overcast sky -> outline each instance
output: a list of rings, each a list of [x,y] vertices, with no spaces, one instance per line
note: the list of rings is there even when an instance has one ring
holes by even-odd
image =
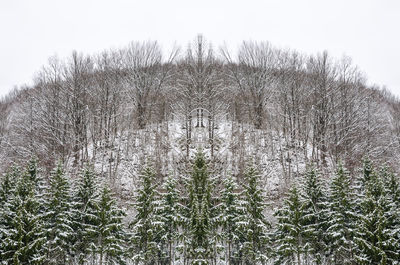
[[[225,42],[233,50],[244,40],[270,41],[275,46],[294,49],[307,53],[316,53],[326,49],[335,59],[345,55],[352,57],[354,62],[367,76],[370,84],[384,85],[395,94],[400,96],[400,1],[396,0],[247,0],[240,1],[230,0],[199,0],[195,1],[187,0],[148,0],[144,1],[126,0],[95,0],[91,1],[79,0],[0,0],[0,96],[5,94],[16,85],[30,84],[34,75],[47,61],[49,57],[56,54],[63,59],[74,50],[92,54],[106,49],[126,46],[131,40],[158,40],[166,49],[175,43],[184,46],[200,33],[217,47]]]

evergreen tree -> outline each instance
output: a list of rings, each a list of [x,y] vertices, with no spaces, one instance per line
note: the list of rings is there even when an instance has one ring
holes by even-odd
[[[2,249],[0,260],[5,264],[42,264],[44,260],[43,249],[43,244],[45,241],[39,208],[40,207],[35,189],[35,185],[32,181],[29,172],[24,172],[22,176],[19,175],[15,190],[9,198],[9,202],[5,206],[3,217],[3,228],[6,233],[0,244]]]
[[[336,174],[331,182],[327,215],[327,237],[329,241],[329,250],[331,255],[330,259],[333,264],[352,264],[354,261],[354,256],[355,244],[354,240],[357,215],[354,210],[354,194],[350,182],[350,178],[348,173],[342,165],[339,165]]]
[[[40,173],[40,169],[38,166],[38,161],[36,157],[31,157],[28,162],[26,168],[27,175],[29,179],[33,185],[34,190],[35,188],[36,197],[38,198],[40,205],[40,211],[42,215],[46,210],[45,207],[45,200],[44,196],[46,192],[47,186],[47,181],[43,179],[43,175],[41,174]]]
[[[62,166],[59,164],[51,175],[50,181],[50,185],[46,202],[46,212],[44,216],[47,241],[46,245],[47,253],[46,263],[51,264],[58,264],[62,263],[65,264],[69,262],[71,258],[74,232],[73,228],[72,203],[72,199],[70,193],[70,186],[67,179],[64,174]]]
[[[270,239],[269,233],[270,225],[265,216],[264,215],[264,211],[266,207],[266,199],[260,186],[260,175],[254,167],[247,168],[245,175],[245,181],[243,197],[245,209],[245,214],[241,216],[241,220],[239,222],[240,226],[238,228],[243,240],[240,244],[240,250],[239,248],[240,255],[246,264],[253,264],[260,262],[264,264],[268,259],[268,255],[271,250],[269,249]]]
[[[19,179],[20,173],[19,168],[15,166],[14,166],[1,178],[0,187],[0,203],[2,207],[9,199],[13,193],[15,189],[16,184],[18,177]]]
[[[132,247],[131,252],[133,256],[133,261],[137,264],[141,263],[146,264],[152,264],[158,261],[162,253],[161,240],[164,230],[163,232],[164,225],[162,222],[162,218],[156,211],[157,194],[156,187],[154,183],[155,175],[154,171],[150,168],[146,167],[140,176],[140,185],[136,192],[134,207],[136,211],[136,216],[129,226],[133,229],[131,239]]]
[[[192,168],[190,177],[187,181],[188,197],[187,207],[188,221],[189,221],[186,227],[189,237],[187,253],[188,258],[191,260],[191,264],[208,264],[217,258],[218,246],[220,239],[216,229],[217,223],[216,203],[213,198],[214,182],[215,181],[210,175],[207,168],[207,163],[203,152],[199,151],[196,155]]]
[[[323,186],[321,182],[321,177],[315,168],[309,168],[306,173],[303,181],[301,185],[301,190],[300,197],[302,208],[304,214],[303,219],[303,231],[304,239],[306,242],[304,248],[305,252],[312,255],[312,263],[321,264],[326,256],[327,244],[328,243],[325,237],[327,219],[326,221],[327,198],[323,191]]]
[[[20,173],[18,167],[14,166],[9,170],[9,171],[4,174],[0,180],[0,243],[2,238],[2,237],[6,232],[8,232],[3,229],[4,223],[4,216],[6,208],[9,205],[10,199],[14,193],[17,179],[20,175]]]
[[[277,226],[275,234],[276,242],[276,264],[302,264],[302,257],[309,251],[306,242],[306,235],[310,235],[303,226],[305,222],[305,218],[306,214],[303,210],[303,206],[300,200],[300,195],[296,186],[293,186],[289,191],[288,197],[285,201],[281,209],[276,212],[277,222]]]
[[[234,239],[232,243],[231,256],[232,264],[242,264],[246,260],[245,258],[246,254],[244,246],[248,240],[248,230],[247,230],[249,223],[250,215],[248,211],[248,204],[247,200],[245,196],[245,190],[243,190],[237,194],[238,196],[236,204],[234,223],[233,237]]]
[[[103,265],[104,264],[125,264],[124,258],[126,254],[126,245],[127,235],[124,229],[122,220],[125,214],[123,211],[117,208],[116,201],[112,197],[110,189],[105,185],[100,195],[100,199],[97,205],[96,217],[98,225],[94,235],[94,253],[98,255],[97,264]]]
[[[220,218],[221,218],[220,222],[222,226],[222,236],[226,243],[226,260],[228,265],[232,264],[234,261],[233,257],[234,249],[233,251],[234,242],[237,242],[239,240],[239,236],[237,233],[237,227],[236,222],[240,220],[239,215],[244,212],[244,209],[239,207],[239,195],[240,195],[237,191],[238,187],[234,179],[229,176],[223,182],[224,186],[221,192],[221,207],[220,211],[221,213]]]
[[[361,181],[363,188],[370,183],[372,177],[374,177],[373,174],[373,168],[372,161],[367,157],[362,161],[363,165],[362,173],[361,177]]]
[[[36,158],[32,157],[28,162],[27,167],[27,176],[30,182],[31,182],[36,188],[38,183],[39,185],[39,181],[38,166],[37,167],[38,162]]]
[[[74,202],[73,206],[74,210],[73,218],[74,222],[74,230],[76,234],[74,241],[74,257],[81,265],[90,259],[90,254],[92,251],[95,238],[94,237],[98,225],[98,221],[96,217],[98,199],[99,195],[98,192],[99,186],[93,171],[88,168],[82,172],[75,189],[77,190],[73,197]]]
[[[394,229],[393,233],[393,237],[400,243],[400,182],[398,176],[394,174],[392,170],[390,170],[385,166],[381,171],[380,176],[383,180],[385,191],[387,195],[391,205],[391,211],[394,216],[393,225]],[[399,252],[400,254],[400,249]]]
[[[179,192],[177,188],[177,183],[176,179],[171,176],[166,179],[165,185],[164,183],[163,187],[165,191],[162,195],[162,214],[164,226],[163,230],[165,233],[163,239],[166,241],[168,250],[167,256],[168,260],[168,264],[172,265],[174,261],[174,245],[175,245],[179,235],[178,230],[179,224],[182,223],[181,213],[182,205],[180,205],[180,196]]]
[[[15,166],[13,166],[12,169],[7,172],[2,176],[0,184],[0,258],[3,252],[2,246],[3,247],[2,241],[5,240],[8,235],[8,229],[6,219],[7,214],[8,216],[8,211],[10,204],[11,199],[14,193],[17,179],[20,175],[19,169]]]
[[[385,167],[382,168],[380,172],[380,176],[383,180],[384,187],[390,199],[395,205],[399,210],[400,208],[400,182],[398,176],[392,172],[389,168],[385,166]]]
[[[391,201],[384,187],[382,176],[378,176],[373,170],[369,174],[368,179],[363,176],[364,181],[366,179],[365,186],[365,196],[362,197],[361,204],[361,212],[357,227],[356,241],[359,247],[359,250],[356,256],[356,260],[358,264],[397,264],[400,257],[399,241],[395,238],[396,232],[396,225],[398,222],[398,216],[395,211],[395,206]]]

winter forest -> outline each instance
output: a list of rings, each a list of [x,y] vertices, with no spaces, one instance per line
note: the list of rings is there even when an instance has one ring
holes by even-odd
[[[158,42],[132,42],[124,47],[90,55],[74,52],[66,59],[51,57],[46,65],[35,74],[33,85],[16,88],[0,101],[0,264],[93,264],[177,265],[358,264],[400,264],[400,125],[400,100],[384,88],[369,86],[365,76],[348,57],[332,58],[326,51],[312,55],[276,47],[267,42],[244,41],[234,53],[226,47],[216,47],[200,34],[186,46],[165,51]]]

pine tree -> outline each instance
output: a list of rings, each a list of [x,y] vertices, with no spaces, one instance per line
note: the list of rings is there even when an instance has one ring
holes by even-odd
[[[155,175],[154,171],[147,166],[142,172],[140,176],[140,185],[136,192],[134,207],[136,211],[136,215],[134,219],[130,224],[132,231],[131,241],[132,245],[131,252],[133,256],[133,261],[137,264],[141,263],[148,264],[152,264],[160,258],[162,251],[162,247],[161,247],[164,224],[162,222],[162,218],[155,210],[157,198],[157,194],[156,187],[154,183]]]
[[[18,179],[15,190],[9,199],[9,203],[5,204],[4,216],[4,231],[6,231],[5,238],[0,242],[2,251],[1,256],[1,261],[5,264],[42,264],[44,259],[43,250],[43,243],[46,241],[43,233],[43,226],[39,209],[39,203],[35,189],[35,185],[32,181],[29,172],[24,172]]]
[[[312,255],[312,263],[321,264],[326,256],[327,244],[328,243],[325,237],[326,227],[326,221],[327,198],[323,191],[323,186],[321,182],[321,177],[316,169],[311,167],[307,171],[301,184],[300,201],[301,199],[302,210],[304,214],[303,219],[303,234],[306,244],[304,247],[306,253]]]
[[[395,208],[387,193],[383,184],[383,176],[378,176],[374,171],[370,171],[368,178],[363,177],[365,181],[364,190],[364,195],[361,201],[361,211],[357,227],[356,241],[359,247],[359,250],[356,256],[356,260],[358,264],[396,264],[400,257],[399,241],[395,238],[396,224],[398,221],[398,216],[394,210]]]
[[[276,264],[302,264],[302,258],[308,251],[308,247],[305,241],[308,234],[305,230],[303,226],[305,222],[305,218],[306,214],[303,210],[303,206],[300,200],[300,195],[296,186],[293,186],[289,191],[288,196],[283,205],[276,213],[277,221],[277,226],[275,234],[276,242]]]
[[[74,222],[74,230],[76,234],[74,241],[74,257],[80,265],[90,260],[90,255],[94,246],[94,237],[98,224],[96,217],[97,205],[99,194],[98,192],[99,186],[95,175],[91,169],[88,168],[83,171],[75,188],[76,192],[73,197],[74,203],[73,202],[74,212],[73,218]]]
[[[336,174],[331,182],[327,214],[327,237],[329,241],[329,250],[331,255],[330,257],[332,264],[352,264],[353,262],[355,245],[354,239],[357,216],[354,210],[354,194],[350,182],[350,178],[348,173],[342,165],[339,165]]]
[[[60,163],[51,175],[50,184],[46,202],[46,212],[44,216],[47,242],[46,244],[47,254],[46,263],[51,264],[60,264],[60,262],[64,264],[68,263],[71,259],[73,238],[74,235],[72,209],[72,199],[70,193],[70,186],[66,177],[64,174],[63,169]]]
[[[125,264],[124,258],[126,255],[126,251],[127,235],[123,226],[122,220],[125,214],[123,211],[117,208],[116,201],[112,197],[110,189],[105,185],[102,190],[97,207],[96,216],[98,225],[94,234],[94,253],[98,255],[97,261],[99,265],[108,264]]]
[[[163,231],[166,233],[162,239],[166,241],[168,250],[167,256],[168,260],[168,264],[172,265],[174,262],[174,245],[175,245],[179,235],[178,230],[179,224],[182,223],[181,212],[182,207],[180,204],[180,196],[179,192],[177,188],[177,183],[176,179],[169,175],[163,187],[165,191],[162,195],[162,208],[161,212],[163,219],[164,226]]]
[[[245,181],[243,197],[245,209],[245,214],[241,217],[239,229],[244,239],[240,244],[240,255],[248,265],[260,262],[264,264],[268,260],[268,256],[271,251],[269,248],[270,241],[269,230],[271,226],[264,215],[264,211],[266,207],[266,199],[260,186],[260,175],[254,167],[247,168],[245,175]]]

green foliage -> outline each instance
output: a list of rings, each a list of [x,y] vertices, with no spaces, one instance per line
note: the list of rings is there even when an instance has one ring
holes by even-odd
[[[21,174],[19,168],[14,165],[11,169],[2,176],[0,184],[0,258],[4,250],[3,249],[4,245],[2,243],[8,236],[9,231],[8,230],[7,216],[12,196],[15,194],[16,183]]]
[[[380,171],[380,178],[382,179],[384,186],[384,188],[390,199],[394,204],[398,211],[400,208],[400,181],[397,175],[391,171],[388,167],[384,166]]]
[[[151,168],[146,167],[140,176],[140,186],[136,192],[134,206],[136,213],[136,215],[130,226],[132,230],[131,242],[132,246],[130,251],[133,259],[136,264],[140,263],[151,264],[160,259],[162,253],[161,246],[164,224],[162,218],[156,210],[157,196],[156,186],[154,182],[155,180],[155,173]]]
[[[97,208],[97,204],[99,196],[98,192],[99,188],[98,182],[95,175],[91,169],[87,168],[82,172],[75,188],[76,191],[73,197],[73,204],[74,212],[73,216],[75,236],[74,243],[74,258],[81,264],[85,263],[89,259],[93,249],[93,244],[95,244],[95,236],[98,225],[98,221],[96,217]]]
[[[238,228],[242,236],[242,240],[239,244],[239,255],[246,263],[253,264],[257,262],[267,262],[270,249],[269,250],[270,238],[269,233],[270,225],[267,221],[264,213],[266,206],[266,199],[263,194],[263,191],[260,186],[260,176],[258,172],[254,167],[249,167],[245,174],[245,178],[246,184],[244,185],[244,189],[242,197],[243,203],[245,210],[241,217],[239,217],[240,221],[238,222],[239,226]]]
[[[241,214],[244,213],[244,207],[240,208],[239,199],[240,193],[238,193],[238,186],[233,178],[230,176],[223,181],[223,188],[221,191],[220,215],[219,214],[222,233],[222,237],[226,242],[227,246],[225,259],[227,260],[228,264],[231,264],[234,260],[235,251],[234,247],[240,240],[240,236],[237,230],[238,228],[237,223]]]
[[[300,200],[300,195],[296,186],[293,186],[289,191],[288,197],[284,202],[283,207],[276,212],[277,222],[277,226],[275,234],[277,247],[276,252],[277,257],[276,264],[301,264],[302,255],[306,254],[309,250],[305,238],[306,231],[304,231],[305,216],[304,207]]]
[[[154,170],[146,167],[139,176],[140,181],[134,196],[134,215],[130,225],[131,230],[128,236],[124,226],[125,212],[119,208],[109,188],[105,185],[100,189],[94,172],[86,168],[82,173],[72,192],[68,180],[60,164],[48,177],[49,183],[43,182],[36,160],[30,160],[24,173],[15,166],[0,179],[0,264],[122,264],[132,262],[139,264],[224,264],[233,265],[270,264],[273,256],[275,264],[398,264],[400,249],[400,185],[397,176],[386,167],[376,171],[369,160],[364,160],[362,174],[352,183],[349,173],[340,164],[333,178],[328,179],[329,187],[326,194],[319,172],[314,168],[308,168],[300,182],[291,188],[282,206],[275,213],[277,223],[271,236],[271,227],[266,217],[266,198],[260,182],[261,176],[253,166],[246,170],[242,186],[233,177],[219,178],[212,171],[204,153],[199,151],[193,161],[192,166],[184,176],[167,178],[162,186],[156,183]]]
[[[34,184],[28,171],[19,176],[13,176],[18,178],[15,189],[8,199],[7,203],[3,206],[4,208],[2,216],[3,220],[2,230],[6,233],[0,244],[1,254],[1,261],[5,264],[42,264],[44,259],[43,250],[43,246],[45,239],[43,232],[43,228],[42,217],[39,211],[39,204]]]
[[[321,177],[319,173],[315,168],[311,167],[307,171],[302,182],[300,195],[301,205],[304,214],[302,223],[303,227],[303,234],[305,241],[304,250],[305,248],[306,258],[317,264],[321,264],[326,256],[326,252],[328,241],[325,236],[325,232],[327,228],[327,218],[326,214],[327,206],[327,196],[323,193],[324,187],[321,181]],[[306,256],[310,254],[310,258]]]
[[[6,203],[9,200],[15,189],[17,179],[19,178],[21,173],[20,172],[19,168],[15,166],[13,166],[9,171],[4,174],[1,180],[0,187],[0,202],[2,205]]]
[[[387,198],[390,202],[391,212],[394,217],[393,224],[394,230],[392,230],[392,236],[400,243],[400,181],[397,175],[392,172],[389,168],[385,166],[380,172],[380,176],[383,181],[383,183]],[[400,254],[400,249],[399,252]]]
[[[164,193],[162,194],[161,203],[162,208],[160,210],[164,226],[163,230],[165,233],[162,239],[167,244],[167,248],[165,255],[167,259],[168,264],[172,264],[174,260],[174,247],[176,244],[179,237],[178,228],[181,223],[182,225],[182,219],[181,214],[182,210],[182,206],[180,203],[180,196],[179,191],[177,187],[177,182],[175,178],[169,176],[166,180],[165,184],[163,185]]]
[[[361,181],[363,185],[368,185],[366,184],[370,183],[371,178],[373,178],[373,173],[374,175],[372,162],[369,158],[365,158],[363,161],[363,166],[362,170]]]
[[[327,225],[327,237],[329,241],[329,247],[331,262],[334,264],[352,264],[354,256],[355,246],[354,238],[355,234],[356,222],[357,217],[354,208],[354,196],[350,181],[350,178],[348,173],[342,165],[339,165],[336,174],[331,182],[330,190],[329,203],[327,215],[328,220]]]
[[[214,204],[213,197],[214,182],[209,173],[207,167],[207,163],[203,153],[200,150],[196,155],[192,168],[191,174],[187,184],[188,194],[189,199],[187,203],[188,213],[187,217],[189,221],[187,228],[189,235],[188,256],[192,263],[193,264],[208,264],[210,259],[215,254],[218,237],[215,230],[216,222],[213,217]]]
[[[70,186],[66,177],[64,174],[62,166],[59,164],[51,175],[50,184],[46,202],[46,212],[44,216],[45,226],[45,232],[47,240],[46,245],[47,256],[46,259],[46,263],[51,264],[58,264],[61,262],[65,264],[71,260],[72,248],[74,234],[72,214],[72,199],[70,195]]]
[[[127,239],[127,235],[122,222],[124,215],[125,215],[123,211],[117,208],[116,201],[112,198],[110,189],[105,185],[102,190],[97,206],[96,217],[98,226],[93,237],[94,237],[93,252],[98,255],[98,264],[125,264],[125,260]]]
[[[394,201],[392,201],[383,183],[387,175],[387,171],[383,169],[380,176],[371,168],[368,178],[365,177],[366,170],[364,168],[363,180],[367,180],[364,183],[364,195],[361,200],[361,211],[357,225],[357,232],[356,241],[358,245],[356,260],[358,264],[396,264],[400,257],[400,244],[394,232],[399,228],[399,218]]]

